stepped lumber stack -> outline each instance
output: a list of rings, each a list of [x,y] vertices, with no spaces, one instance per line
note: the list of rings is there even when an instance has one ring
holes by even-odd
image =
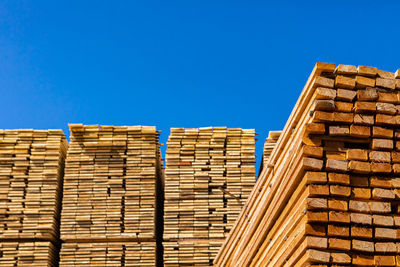
[[[232,227],[255,182],[255,145],[255,130],[229,129],[222,127],[195,129],[172,128],[167,145],[165,178],[164,229],[164,262],[166,266],[175,266],[182,264],[210,265],[224,238]]]
[[[265,141],[263,151],[262,160],[260,168],[260,174],[264,167],[268,167],[270,155],[271,155],[272,151],[275,146],[278,139],[281,133],[281,131],[270,131],[268,137]]]
[[[264,168],[239,218],[215,260],[216,266],[343,266],[347,265],[364,266],[391,266],[400,265],[400,130],[400,72],[391,73],[371,67],[342,65],[336,67],[332,64],[317,63],[271,155],[268,168]]]
[[[160,150],[158,140],[158,133],[154,127],[130,126],[105,126],[70,124],[71,138],[66,160],[64,183],[63,206],[61,217],[61,238],[64,242],[61,251],[61,263],[65,266],[87,262],[110,263],[116,263],[127,266],[133,264],[150,264],[156,260],[156,247],[155,242],[157,227],[157,217],[162,217],[158,206],[162,201],[162,183]]]
[[[51,266],[55,264],[53,255],[58,253],[50,241],[54,242],[58,239],[59,231],[58,223],[60,211],[60,197],[65,156],[67,147],[67,142],[61,130],[31,130],[0,130],[0,208],[1,212],[0,217],[1,224],[0,239],[0,265],[6,265],[41,264]]]

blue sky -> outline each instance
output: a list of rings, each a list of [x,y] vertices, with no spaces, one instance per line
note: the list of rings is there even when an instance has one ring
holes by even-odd
[[[277,130],[283,127],[316,61],[375,66],[383,70],[394,71],[400,67],[400,52],[399,1],[162,1],[1,1],[0,9],[0,128],[33,128],[37,129],[60,128],[69,136],[68,123],[119,125],[155,125],[162,131],[161,142],[166,143],[170,127],[226,126],[230,127],[255,128],[258,134],[257,161],[261,158],[263,142],[269,130]]]

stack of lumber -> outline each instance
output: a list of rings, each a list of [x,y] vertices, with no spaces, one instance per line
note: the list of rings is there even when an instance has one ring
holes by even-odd
[[[164,258],[167,266],[192,263],[210,265],[221,240],[225,237],[232,227],[255,183],[255,138],[255,130],[231,129],[224,127],[208,127],[196,129],[172,128],[167,145],[165,179],[164,225]],[[202,250],[196,250],[196,246],[201,246]]]
[[[190,239],[188,240],[166,242],[163,243],[164,249],[164,266],[208,266],[212,262],[221,246],[223,244],[223,240],[219,239],[214,240],[208,239],[199,239],[195,241]]]
[[[65,154],[68,145],[64,135],[61,130],[0,130],[0,137],[0,219],[0,240],[17,239],[32,239],[53,241],[58,238],[58,224],[60,208],[60,201]]]
[[[400,71],[393,73],[379,70],[373,67],[340,65],[317,63],[270,157],[268,168],[264,168],[246,205],[215,260],[216,266],[342,266],[346,265],[365,266],[393,266],[400,265],[400,188],[400,104]]]
[[[128,263],[127,259],[138,251],[138,257],[134,257],[129,260],[138,264],[142,261],[146,263],[151,254],[155,260],[155,243],[157,225],[162,225],[162,221],[156,221],[163,216],[158,206],[161,202],[163,182],[161,172],[160,146],[158,140],[158,133],[155,127],[135,126],[105,126],[74,124],[70,124],[71,138],[66,160],[64,183],[63,205],[61,217],[61,239],[65,242],[62,246],[61,253],[61,262],[66,262],[75,257],[79,261],[84,260],[82,255],[86,255],[88,261],[99,253],[105,253],[103,258],[98,261],[114,261]],[[78,249],[81,245],[85,250]],[[121,241],[127,247],[122,247]],[[143,243],[138,242],[151,242],[151,244]],[[144,250],[137,250],[143,246]]]
[[[67,243],[63,244],[63,248],[60,255],[60,262],[59,266],[63,266],[67,267],[72,266],[148,266],[156,266],[155,243],[153,242],[102,242],[98,243]]]
[[[269,162],[269,159],[273,149],[275,146],[282,131],[269,131],[269,134],[265,141],[263,150],[262,161],[260,167],[260,174],[263,169],[263,168],[268,166]]]
[[[56,242],[59,235],[59,228],[58,224],[61,206],[61,190],[65,156],[68,144],[61,130],[0,130],[0,237],[0,266],[56,266],[58,251],[52,242]]]
[[[58,252],[54,245],[50,242],[46,241],[36,242],[4,242],[0,243],[0,265],[3,266],[58,266],[57,260],[58,256]]]

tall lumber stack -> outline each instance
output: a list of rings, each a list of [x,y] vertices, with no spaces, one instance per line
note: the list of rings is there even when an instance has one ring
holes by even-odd
[[[61,217],[61,238],[63,242],[60,257],[60,266],[69,266],[74,264],[95,263],[101,265],[113,264],[128,265],[154,266],[156,262],[156,232],[162,222],[156,219],[163,216],[157,205],[162,202],[162,183],[160,150],[158,139],[158,133],[154,127],[130,126],[106,126],[70,124],[71,138],[66,160],[64,184],[63,207]]]
[[[309,265],[328,266],[356,265],[361,266],[391,266],[400,265],[400,252],[399,248],[400,234],[400,167],[400,72],[392,73],[365,66],[338,65],[323,63],[317,63],[271,155],[268,168],[264,168],[246,205],[215,260],[216,266],[305,266]]]
[[[208,127],[196,129],[173,128],[167,144],[165,180],[164,227],[164,266],[192,265],[201,266],[210,266],[216,253],[237,217],[255,182],[255,138],[255,131],[222,127]]]
[[[268,138],[266,138],[264,145],[262,159],[259,172],[260,172],[260,174],[264,167],[268,167],[270,155],[271,155],[272,151],[275,146],[278,139],[281,133],[281,131],[269,131]]]
[[[25,265],[30,265],[52,266],[56,265],[58,252],[54,245],[57,241],[59,234],[58,220],[59,220],[63,170],[65,156],[68,144],[61,130],[0,130],[0,223],[0,265],[16,266]]]

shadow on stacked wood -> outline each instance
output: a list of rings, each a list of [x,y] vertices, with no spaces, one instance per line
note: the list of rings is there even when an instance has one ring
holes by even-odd
[[[349,266],[394,266],[400,264],[399,250],[400,228],[400,130],[400,72],[393,73],[379,70],[373,67],[340,65],[317,63],[271,155],[268,168],[264,168],[239,218],[215,260],[216,266]]]
[[[0,216],[1,220],[0,229],[0,266],[17,266],[28,265],[53,266],[57,265],[58,251],[56,247],[58,245],[59,231],[58,224],[61,205],[61,190],[65,156],[68,144],[61,130],[26,130],[0,130]]]
[[[222,127],[194,129],[172,128],[167,145],[165,178],[164,229],[164,266],[194,265],[199,266],[209,266],[227,234],[232,227],[255,182],[255,145],[255,130],[229,129]]]
[[[162,225],[162,221],[157,221],[162,215],[159,205],[162,201],[162,193],[163,183],[162,179],[160,149],[158,139],[158,133],[155,127],[133,126],[106,126],[70,124],[71,138],[66,161],[64,184],[63,207],[61,217],[61,238],[63,242],[60,257],[60,266],[82,265],[87,263],[102,265],[114,264],[124,266],[154,266],[156,262],[156,232]]]

